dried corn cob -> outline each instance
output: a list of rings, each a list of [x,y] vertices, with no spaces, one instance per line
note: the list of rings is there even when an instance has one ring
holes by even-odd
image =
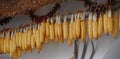
[[[48,18],[46,24],[46,35],[45,40],[46,44],[48,44],[50,40],[50,32],[49,27],[50,23]]]
[[[42,43],[40,41],[40,44],[38,48],[37,47],[38,51],[37,49],[38,53],[39,54],[42,48]]]
[[[4,31],[2,34],[1,45],[2,50],[1,48],[2,53],[4,53]]]
[[[57,28],[58,32],[58,40],[61,42],[63,42],[63,30],[62,26],[61,17],[59,16],[57,20],[58,22],[58,28],[57,26],[58,30]]]
[[[58,16],[56,17],[55,28],[54,26],[55,30],[54,28],[55,32],[55,41],[58,42],[58,21],[57,23]]]
[[[119,31],[120,29],[120,9],[119,11]]]
[[[13,42],[14,41],[10,40],[10,57],[14,56],[13,55],[13,51],[12,53],[13,47],[13,43],[12,45]]]
[[[98,38],[98,26],[97,19],[97,15],[95,13],[93,16],[93,24],[92,22],[93,30],[93,38],[97,40]]]
[[[67,16],[64,17],[63,28],[63,36],[64,40],[68,39],[69,35],[68,29],[69,31],[68,27],[69,25],[67,21]]]
[[[73,34],[73,39],[76,40],[77,39],[76,34],[76,16],[75,14],[73,21],[74,19],[72,27],[73,32],[72,30]]]
[[[9,36],[11,35],[9,35],[6,41],[7,43],[7,51],[9,54],[9,50],[10,46],[9,47],[10,43],[10,37]]]
[[[0,53],[2,53],[2,43],[1,45],[2,41],[2,38],[0,36]]]
[[[35,39],[34,35],[32,35],[31,40],[31,49],[30,47],[31,53],[32,51],[35,47]]]
[[[7,51],[5,50],[7,50],[6,47],[6,37],[4,40],[4,53],[5,55]]]
[[[108,28],[108,32],[111,33],[112,33],[113,27],[113,22],[112,15],[112,11],[110,9],[108,12],[108,25],[107,23]]]
[[[25,43],[24,42],[25,52],[26,55],[28,49],[27,40],[28,42],[27,37],[27,33],[25,29],[24,35],[24,39]]]
[[[40,32],[40,42],[44,42],[45,38],[45,22],[43,22],[42,21],[41,25],[40,29],[41,27]]]
[[[54,28],[55,30],[54,26],[53,19],[51,19],[51,23],[49,27],[50,27],[50,38],[52,41],[55,37],[55,32]]]
[[[85,43],[86,41],[86,27],[85,18],[85,14],[83,12],[81,19],[81,39],[82,43]]]
[[[98,36],[101,36],[103,32],[103,16],[101,14],[98,19]]]
[[[119,23],[119,19],[117,15],[114,13],[113,18],[113,33],[112,33],[115,39],[118,35]]]
[[[31,42],[32,30],[30,29],[29,28],[27,36],[28,42],[27,40],[28,50],[30,50],[31,44],[30,46]]]
[[[80,35],[81,31],[81,21],[79,17],[80,17],[80,14],[77,14],[76,18],[77,16],[76,21],[76,31],[75,29],[76,33],[76,39],[79,39],[81,34]]]
[[[71,17],[71,21],[69,25],[69,34],[68,45],[71,46],[72,45],[73,37],[73,14]]]
[[[107,25],[108,21],[107,17],[108,19],[107,15],[107,11],[104,15],[104,21],[103,19],[104,27],[104,32],[107,36],[108,34],[108,29],[107,27],[108,23]]]
[[[93,32],[92,29],[93,31],[92,26],[93,21],[92,17],[92,13],[89,14],[88,27],[88,34],[90,39],[94,38],[93,37]]]
[[[18,40],[19,38],[19,43],[18,44],[21,49],[22,49],[22,28],[19,33],[18,31],[18,38],[19,36]]]

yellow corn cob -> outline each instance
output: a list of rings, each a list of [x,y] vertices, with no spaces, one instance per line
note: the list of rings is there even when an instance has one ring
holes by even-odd
[[[76,40],[77,39],[76,36],[76,30],[75,32],[76,28],[76,21],[74,21],[73,24],[72,28],[73,32],[72,30],[73,34],[73,39]]]
[[[16,50],[16,45],[15,40],[10,40],[10,56],[13,57],[14,57],[14,54]]]
[[[61,20],[59,16],[58,23],[58,28],[57,26],[58,30],[58,40],[60,40],[60,42],[63,42],[63,30]]]
[[[84,44],[86,40],[85,41],[86,37],[86,25],[85,20],[82,20],[81,23],[81,39]]]
[[[52,21],[51,19],[51,21],[52,23],[51,23],[49,27],[50,27],[50,38],[52,41],[55,37],[55,29],[54,31],[55,27],[54,29],[54,23]]]
[[[4,40],[4,54],[7,52],[6,49],[7,51],[6,46],[6,37]]]
[[[104,31],[106,35],[108,35],[108,31],[107,24],[108,26],[108,21],[107,12],[106,14],[105,12],[103,21],[104,25]]]
[[[93,24],[92,22],[93,30],[93,38],[97,40],[98,38],[98,27],[97,18],[96,13],[93,17]]]
[[[31,52],[32,50],[33,49],[35,48],[35,39],[33,34],[31,38]]]
[[[13,55],[13,51],[12,53],[13,47],[13,42],[14,41],[10,40],[10,57],[14,56]]]
[[[79,18],[79,14],[78,13],[78,17],[76,21],[76,31],[75,29],[76,33],[76,39],[79,39],[80,37],[80,36],[81,30],[80,32],[81,28],[80,30],[81,26],[81,23]]]
[[[70,24],[69,25],[69,34],[68,45],[71,46],[72,45],[73,37],[73,15],[72,15]]]
[[[40,41],[40,44],[38,48],[37,47],[38,51],[37,49],[38,53],[39,54],[42,48],[42,43]]]
[[[2,53],[2,50],[1,45],[2,47],[1,40],[2,38],[0,36],[0,53]]]
[[[98,19],[98,36],[101,36],[103,32],[103,18],[101,14]]]
[[[120,29],[120,9],[119,11],[119,31]]]
[[[40,43],[39,35],[39,31],[36,31],[36,46],[38,54],[40,50],[39,48],[40,46],[41,41]]]
[[[22,51],[21,48],[17,48],[16,52],[17,52],[18,57],[20,57],[22,55]]]
[[[22,50],[25,51],[25,44],[24,33],[22,33],[21,36],[22,36],[21,40],[22,46]]]
[[[19,36],[18,31],[15,35],[16,41],[16,45],[19,46]]]
[[[13,38],[12,42],[13,40],[12,45],[12,50],[13,48],[12,52],[13,56],[14,57],[18,56],[16,55],[16,51],[17,45],[16,47],[16,42]]]
[[[111,16],[112,12],[113,11],[109,10],[108,15],[108,25],[107,23],[108,28],[108,32],[111,33],[112,33],[113,27],[113,23],[112,14]]]
[[[25,55],[27,52],[27,47],[28,49],[27,43],[28,39],[27,41],[27,32],[25,32],[24,34],[24,38],[25,44],[24,42],[25,50]]]
[[[85,17],[85,13],[83,13],[81,20],[81,39],[82,43],[85,43],[86,41],[86,26]]]
[[[44,42],[45,38],[45,22],[42,22],[41,24],[40,31],[41,29],[40,34],[40,42]]]
[[[10,37],[8,37],[7,40],[7,51],[9,54],[9,50],[10,46],[9,47],[10,43]]]
[[[30,46],[31,42],[32,30],[30,29],[29,28],[27,36],[28,42],[27,40],[28,50],[30,50],[31,44]]]
[[[55,22],[55,27],[54,27],[55,29],[54,30],[55,30],[55,41],[58,42],[58,22],[57,21]],[[57,19],[56,19],[57,20]]]
[[[114,22],[113,27],[113,35],[115,39],[118,35],[119,24],[119,20],[118,16],[114,14],[113,17],[113,24]]]
[[[69,35],[69,32],[68,29],[69,31],[68,26],[69,26],[67,21],[66,16],[63,23],[63,36],[64,40],[68,39]]]
[[[2,47],[1,45],[2,51],[3,54],[4,52],[4,39],[2,39],[1,41]]]
[[[90,40],[93,38],[93,32],[92,29],[93,31],[92,27],[93,19],[92,18],[92,14],[90,12],[88,23],[88,33]]]
[[[19,32],[18,35],[19,39],[18,37],[19,41],[19,43],[18,44],[21,49],[22,49],[22,32]]]
[[[49,20],[47,20],[46,25],[46,35],[45,40],[46,44],[48,44],[50,40],[50,32],[49,27],[50,23]]]

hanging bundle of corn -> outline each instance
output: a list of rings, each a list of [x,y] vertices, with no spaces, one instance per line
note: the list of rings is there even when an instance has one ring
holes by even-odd
[[[73,15],[71,15],[71,21],[69,25],[69,34],[68,45],[71,46],[72,45],[73,37]]]
[[[101,36],[103,32],[103,17],[100,13],[100,15],[98,19],[98,36]]]
[[[114,11],[113,16],[113,31],[112,33],[114,37],[115,39],[118,35],[119,23],[119,19],[117,15],[116,15]]]
[[[52,41],[55,37],[55,33],[54,22],[52,18],[51,19],[50,21],[51,23],[49,27],[50,27],[50,38]]]
[[[88,26],[88,34],[90,39],[94,38],[93,37],[93,30],[92,32],[93,28],[92,29],[93,18],[92,13],[89,13]]]
[[[63,30],[62,25],[63,25],[61,20],[61,16],[58,16],[58,20],[57,18],[58,24],[58,28],[57,26],[58,30],[57,28],[58,32],[58,40],[61,42],[63,42]]]
[[[69,25],[67,21],[67,16],[64,17],[63,28],[63,39],[66,40],[68,39],[69,35],[69,28],[68,30]]]
[[[86,26],[85,17],[85,13],[82,13],[81,18],[81,39],[82,43],[85,43],[86,41]]]
[[[75,33],[76,31],[76,38],[77,40],[80,39],[81,31],[81,22],[80,17],[80,13],[76,15],[76,19],[75,24],[76,22],[76,26],[75,29],[76,27]]]
[[[93,17],[93,21],[92,26],[93,32],[92,30],[93,34],[93,38],[97,40],[98,38],[98,25],[97,18],[97,14],[94,14]]]
[[[104,28],[104,32],[107,36],[108,34],[108,25],[107,27],[108,23],[108,19],[107,12],[106,12],[103,17],[104,19],[103,18]]]
[[[111,9],[109,9],[108,12],[108,16],[107,20],[108,18],[107,27],[108,25],[107,29],[108,27],[108,32],[111,33],[112,33],[113,28],[113,24],[112,13]]]
[[[49,19],[47,19],[46,26],[46,35],[45,40],[46,44],[48,44],[50,40],[50,30],[48,29],[50,29],[49,25],[50,25]]]

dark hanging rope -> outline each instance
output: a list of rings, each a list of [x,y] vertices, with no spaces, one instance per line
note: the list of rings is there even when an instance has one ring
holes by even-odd
[[[92,52],[89,59],[93,59],[93,58],[95,54],[95,50],[93,41],[92,40],[90,41],[92,45]]]
[[[79,46],[77,41],[75,39],[74,42],[74,59],[78,59],[78,51],[79,53],[78,49],[79,47],[77,46]]]
[[[86,51],[87,51],[87,47],[88,45],[86,41],[84,44],[84,45],[82,53],[81,59],[85,59]]]

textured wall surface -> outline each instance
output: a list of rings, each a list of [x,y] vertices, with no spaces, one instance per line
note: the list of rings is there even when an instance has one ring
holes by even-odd
[[[68,59],[72,57],[73,55],[73,46],[74,48],[73,44],[70,48],[67,44],[67,42],[62,43],[64,44],[53,42],[53,41],[48,45],[44,45],[42,51],[41,50],[40,54],[37,54],[36,48],[33,53],[29,53],[29,51],[26,55],[24,54],[18,59]],[[117,37],[115,40],[111,35],[108,36],[104,35],[97,40],[99,41],[94,40],[95,47],[96,51],[95,55],[93,59],[119,59],[120,57],[120,50],[119,52],[120,46],[120,37]],[[60,11],[62,14],[64,10],[71,11],[73,11],[77,9],[83,9],[83,4],[78,2],[72,1],[74,0],[70,0],[67,2],[62,3],[62,9],[61,7]],[[5,27],[15,27],[21,24],[24,24],[28,22],[29,21],[29,17],[27,17],[23,15],[18,15]],[[50,9],[51,11],[52,6],[54,6],[54,4],[52,4],[47,6],[46,6],[41,9],[40,10],[36,12],[36,14],[41,15],[46,14]],[[91,53],[92,47],[91,49],[91,44],[89,43],[86,55],[86,58],[84,59],[89,59],[89,57]],[[82,49],[83,49],[83,45],[80,41],[79,46],[79,58],[81,57]],[[0,59],[10,59],[10,58],[8,54],[4,55],[0,55]],[[87,38],[86,36],[87,40],[89,40],[88,35]],[[2,28],[1,26],[0,28]],[[120,34],[118,35],[120,36]]]

